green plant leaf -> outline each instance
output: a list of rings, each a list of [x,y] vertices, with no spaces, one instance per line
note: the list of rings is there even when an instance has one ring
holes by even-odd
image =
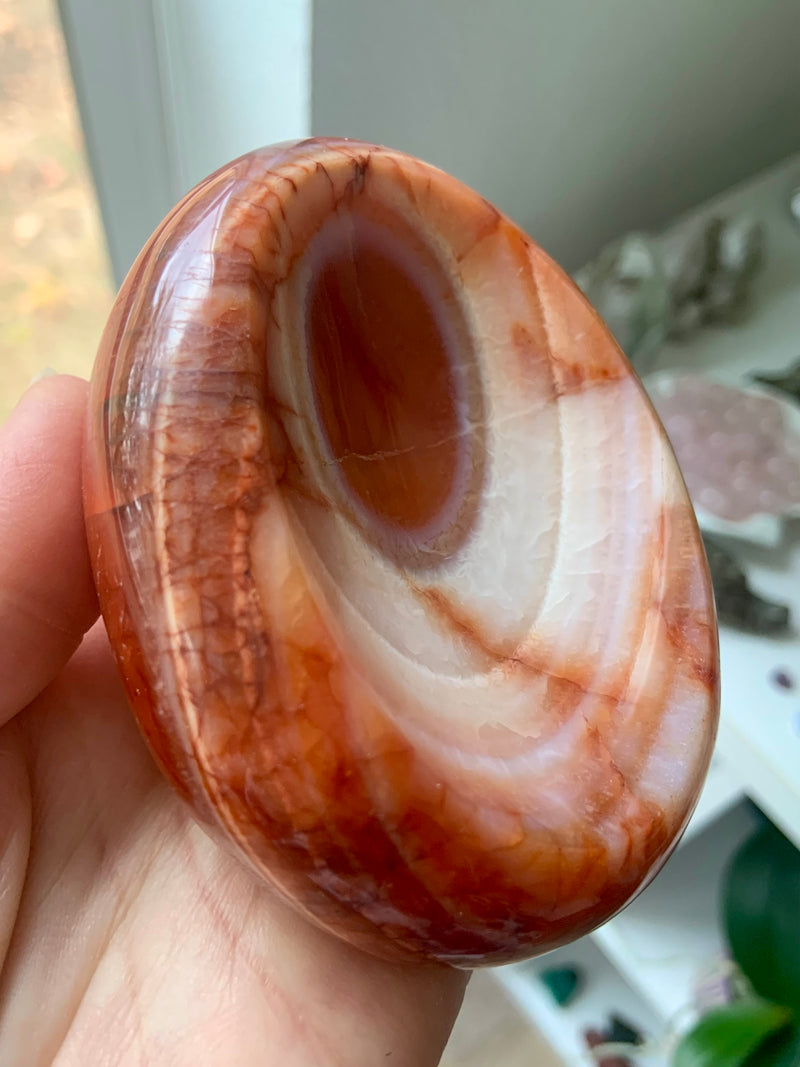
[[[766,1039],[746,1060],[744,1067],[800,1067],[800,1029],[796,1026],[777,1033]]]
[[[673,1067],[742,1067],[765,1040],[787,1026],[791,1020],[791,1013],[783,1006],[759,1000],[752,1000],[733,1004],[710,1011],[680,1040],[673,1057]]]
[[[797,1016],[800,1005],[800,853],[772,824],[766,823],[735,854],[723,884],[723,905],[725,928],[733,956],[759,996],[790,1008]]]

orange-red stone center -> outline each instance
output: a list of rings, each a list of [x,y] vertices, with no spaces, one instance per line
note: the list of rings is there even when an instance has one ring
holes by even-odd
[[[459,458],[459,422],[450,352],[428,300],[413,276],[414,261],[400,263],[392,253],[392,241],[381,242],[379,229],[354,225],[349,240],[335,239],[315,274],[309,296],[307,326],[311,375],[319,416],[331,449],[352,492],[361,504],[379,519],[405,531],[419,530],[435,520],[452,494]],[[419,271],[427,271],[430,282],[430,265],[420,261]]]

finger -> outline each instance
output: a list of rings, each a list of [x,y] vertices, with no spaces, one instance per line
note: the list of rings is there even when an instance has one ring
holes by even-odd
[[[71,655],[98,614],[84,529],[81,490],[81,453],[88,383],[72,377],[58,376],[43,380],[30,388],[0,430],[0,725],[29,703],[55,676]]]

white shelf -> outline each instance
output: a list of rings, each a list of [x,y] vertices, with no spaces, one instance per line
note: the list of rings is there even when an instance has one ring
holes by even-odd
[[[731,856],[740,843],[748,837],[758,822],[749,806],[739,804],[703,833],[691,840],[673,856],[659,876],[624,912],[591,935],[609,959],[625,976],[665,1025],[673,1024],[691,1004],[692,994],[700,978],[723,954],[719,906],[721,876]]]
[[[741,544],[735,549],[757,593],[791,604],[793,627],[783,638],[769,638],[741,633],[727,627],[720,627],[722,709],[717,752],[748,794],[800,847],[800,724],[798,720],[798,630],[800,582],[800,542],[797,522],[786,526],[782,544],[775,550]],[[775,372],[795,361],[800,353],[800,317],[796,300],[800,275],[800,230],[789,211],[789,192],[800,183],[800,158],[794,157],[756,179],[717,198],[671,228],[671,234],[701,216],[746,214],[763,222],[766,240],[765,268],[753,281],[752,307],[745,320],[734,326],[702,329],[688,344],[665,346],[651,371],[691,370],[709,374],[731,384],[750,383],[748,376],[755,371]],[[776,670],[785,670],[795,681],[795,691],[780,690],[770,679]]]
[[[798,642],[794,633],[779,640],[738,633],[721,628],[720,638],[722,693],[722,714],[717,749],[727,765],[734,769],[746,792],[800,848],[800,731],[798,727],[797,692],[782,691],[769,682],[770,675],[777,669],[787,670],[798,682]],[[800,585],[800,554],[795,547],[791,576],[792,586],[774,594],[786,600]],[[775,582],[760,581],[758,586],[766,593]],[[754,571],[750,573],[755,580],[760,576]]]
[[[503,987],[522,1015],[529,1019],[570,1067],[581,1065],[595,1065],[583,1040],[583,1031],[588,1028],[602,1028],[612,1012],[618,1014],[648,1037],[659,1035],[662,1028],[661,1020],[630,987],[590,939],[584,939],[530,962],[495,969],[491,974]],[[558,966],[574,966],[580,970],[585,982],[568,1006],[559,1006],[537,976],[540,972]],[[661,1067],[658,1057],[638,1060],[643,1066]]]
[[[679,848],[685,847],[688,842],[701,833],[723,814],[731,808],[743,798],[744,791],[738,776],[732,772],[719,754],[715,754],[712,761],[699,801],[681,840]]]

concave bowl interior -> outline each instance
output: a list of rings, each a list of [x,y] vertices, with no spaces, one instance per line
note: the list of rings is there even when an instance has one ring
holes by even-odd
[[[587,932],[624,906],[661,866],[690,816],[708,766],[717,722],[717,647],[712,595],[692,510],[664,434],[633,373],[594,311],[558,267],[502,214],[459,182],[398,152],[354,142],[315,140],[253,152],[206,179],[175,208],[146,245],[120,292],[101,344],[93,379],[85,478],[87,525],[106,625],[138,721],[162,769],[205,824],[293,905],[334,933],[378,955],[473,966],[529,957]]]

